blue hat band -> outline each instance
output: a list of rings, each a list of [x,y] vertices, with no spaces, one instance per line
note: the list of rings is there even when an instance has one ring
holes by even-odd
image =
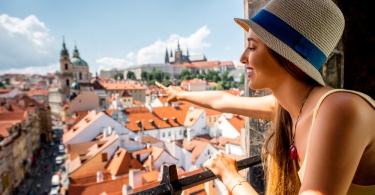
[[[310,63],[318,70],[319,70],[327,58],[324,53],[309,40],[296,30],[288,24],[275,15],[263,9],[250,19],[279,39],[291,48]]]

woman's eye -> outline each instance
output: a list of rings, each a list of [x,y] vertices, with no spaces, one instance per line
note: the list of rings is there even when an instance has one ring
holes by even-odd
[[[253,47],[249,47],[247,48],[252,51],[256,48]]]

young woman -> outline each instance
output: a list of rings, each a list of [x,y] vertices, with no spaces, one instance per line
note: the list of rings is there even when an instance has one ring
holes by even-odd
[[[268,119],[273,119],[273,123],[263,148],[263,157],[266,179],[266,194],[375,194],[375,103],[373,99],[359,92],[332,88],[326,86],[318,70],[323,64],[338,42],[344,28],[344,17],[336,5],[330,0],[272,0],[262,10],[249,20],[243,19],[234,19],[237,23],[247,31],[247,46],[240,60],[246,67],[248,74],[250,88],[257,90],[267,88],[272,91],[272,95],[258,98],[252,97],[238,97],[219,91],[191,92],[183,91],[177,87],[171,87],[167,88],[158,83],[167,93],[169,101],[184,100],[203,106],[221,111],[239,114],[255,118]],[[254,190],[238,173],[236,162],[223,153],[218,153],[209,159],[204,166],[212,171],[224,184],[231,194],[257,194]]]

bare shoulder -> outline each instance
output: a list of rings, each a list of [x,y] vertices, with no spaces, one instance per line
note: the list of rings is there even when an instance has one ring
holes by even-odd
[[[317,114],[317,118],[320,118],[320,122],[335,123],[337,127],[347,127],[345,129],[369,130],[369,127],[374,127],[375,123],[373,119],[375,116],[375,111],[373,107],[362,97],[358,95],[353,93],[343,92],[337,92],[329,95],[324,99],[320,106],[319,110]],[[344,128],[333,128],[336,129],[342,129]],[[351,126],[353,128],[347,128]]]
[[[330,113],[339,114],[337,115],[345,114],[349,114],[352,116],[356,115],[354,114],[359,114],[364,111],[370,110],[374,110],[374,108],[363,98],[356,94],[347,92],[337,92],[329,95],[324,99],[320,107],[319,112],[322,110],[329,111]]]

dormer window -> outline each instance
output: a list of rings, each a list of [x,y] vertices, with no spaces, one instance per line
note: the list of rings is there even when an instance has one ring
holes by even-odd
[[[155,126],[154,120],[150,119],[149,121],[152,126]]]

